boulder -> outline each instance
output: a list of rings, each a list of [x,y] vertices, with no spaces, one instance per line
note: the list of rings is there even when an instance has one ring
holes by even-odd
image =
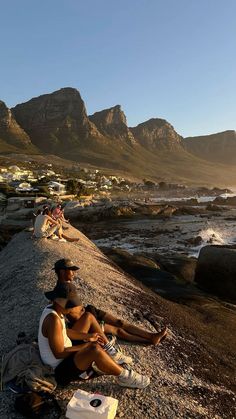
[[[201,236],[199,235],[193,238],[191,238],[187,240],[188,244],[192,245],[193,246],[198,246],[202,244],[203,240]]]
[[[201,207],[197,207],[185,206],[181,206],[176,210],[175,215],[179,216],[184,215],[193,215],[200,214],[205,210]]]
[[[162,255],[156,254],[155,256],[155,260],[161,267],[163,269],[174,275],[179,278],[187,282],[193,282],[195,274],[195,272],[197,261],[195,258],[182,255],[177,253],[178,254],[170,255]]]
[[[213,203],[209,203],[206,207],[206,210],[209,211],[221,211],[224,209],[220,207],[220,206],[212,204]]]
[[[46,239],[32,240],[30,233],[25,231],[16,235],[0,253],[1,276],[0,281],[1,288],[0,301],[1,306],[0,355],[4,355],[14,346],[18,332],[25,331],[26,335],[35,338],[37,333],[39,319],[42,309],[47,303],[44,293],[55,286],[56,276],[52,268],[55,261],[63,257],[69,257],[80,266],[79,277],[74,276],[80,297],[84,304],[92,304],[138,326],[154,332],[154,326],[159,329],[160,322],[168,324],[169,336],[159,347],[121,343],[121,349],[135,360],[134,369],[151,377],[151,383],[147,390],[140,391],[121,389],[111,377],[102,376],[92,380],[81,381],[55,390],[55,396],[64,410],[77,386],[86,391],[110,395],[119,399],[118,417],[131,418],[179,418],[188,417],[194,419],[215,417],[230,418],[235,416],[235,395],[233,391],[235,383],[235,342],[234,338],[235,314],[228,309],[223,310],[221,317],[216,317],[215,321],[208,324],[207,331],[201,309],[200,316],[196,311],[165,300],[120,270],[91,242],[77,230],[69,226],[68,235],[79,237],[79,243],[61,243]],[[0,394],[0,418],[20,419],[22,417],[14,411],[14,399],[9,393],[3,390]],[[218,316],[219,311],[214,308],[214,316]],[[50,411],[50,418],[56,416]],[[219,329],[222,335],[219,340]],[[210,311],[208,318],[212,318]]]
[[[196,267],[195,280],[200,287],[209,292],[214,294],[223,299],[236,302],[236,248],[220,246],[206,246],[201,249]]]
[[[215,198],[213,202],[215,203],[213,204],[226,205],[236,206],[236,196],[232,196],[234,197],[226,197],[228,198],[219,197]]]

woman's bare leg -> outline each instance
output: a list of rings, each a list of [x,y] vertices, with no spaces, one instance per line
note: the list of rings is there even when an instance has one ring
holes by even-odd
[[[57,229],[57,234],[60,240],[62,237],[62,227],[60,223]]]
[[[100,333],[104,337],[105,343],[109,342],[102,330],[101,327],[94,316],[90,313],[86,312],[73,324],[72,329],[82,333],[87,333],[92,332],[96,333],[96,332]]]
[[[98,368],[102,371],[108,375],[112,375],[117,376],[121,374],[123,368],[116,363],[101,347],[98,343],[89,343],[87,344],[82,344],[80,349],[76,353],[74,360],[76,367],[81,370],[84,371],[91,367],[92,363],[95,362]]]

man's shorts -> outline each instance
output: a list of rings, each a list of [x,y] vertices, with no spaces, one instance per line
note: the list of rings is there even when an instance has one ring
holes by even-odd
[[[58,384],[64,386],[68,385],[71,381],[82,380],[84,380],[97,377],[97,376],[96,372],[92,369],[92,367],[85,371],[83,371],[77,368],[74,362],[74,357],[76,353],[77,352],[74,352],[66,358],[62,360],[59,365],[55,368],[54,372],[55,374],[55,378]]]
[[[94,315],[94,316],[98,321],[102,321],[103,320],[106,313],[105,311],[98,309],[94,306],[92,305],[88,305],[85,307],[85,311],[88,312],[89,312]]]

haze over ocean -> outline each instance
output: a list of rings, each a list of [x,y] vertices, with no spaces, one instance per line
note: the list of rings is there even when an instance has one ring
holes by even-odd
[[[168,120],[182,136],[188,136],[208,134],[235,128],[236,103],[235,98],[236,76],[236,28],[235,24],[236,4],[235,0],[178,0],[122,0],[118,2],[90,0],[84,2],[76,0],[56,0],[36,2],[29,0],[14,0],[10,2],[1,1],[0,34],[5,41],[1,44],[0,97],[10,107],[36,96],[69,86],[79,89],[84,100],[89,114],[120,103],[127,116],[130,127],[153,117],[160,117]]]

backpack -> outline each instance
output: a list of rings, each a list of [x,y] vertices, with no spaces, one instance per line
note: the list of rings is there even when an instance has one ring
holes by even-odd
[[[44,418],[48,416],[47,415],[52,413],[52,409],[58,413],[58,419],[60,416],[62,411],[57,401],[53,395],[47,393],[41,394],[34,392],[27,392],[29,393],[18,395],[15,401],[14,406],[17,412],[26,417],[32,419]]]
[[[56,387],[56,381],[54,377],[54,373],[52,368],[47,366],[42,363],[37,344],[28,344],[22,343],[17,346],[7,354],[4,357],[2,363],[2,383],[7,387],[14,385],[22,389],[27,388],[32,391],[52,393]]]
[[[37,343],[25,343],[25,337],[22,333],[22,341],[19,333],[18,337],[17,346],[4,356],[2,360],[1,381],[5,388],[10,390],[17,395],[15,401],[14,406],[17,412],[26,417],[34,419],[47,417],[48,414],[52,413],[52,409],[56,410],[58,414],[58,418],[61,414],[61,409],[56,399],[52,394],[56,387],[56,381],[54,377],[54,373],[52,368],[44,365],[41,360]]]

